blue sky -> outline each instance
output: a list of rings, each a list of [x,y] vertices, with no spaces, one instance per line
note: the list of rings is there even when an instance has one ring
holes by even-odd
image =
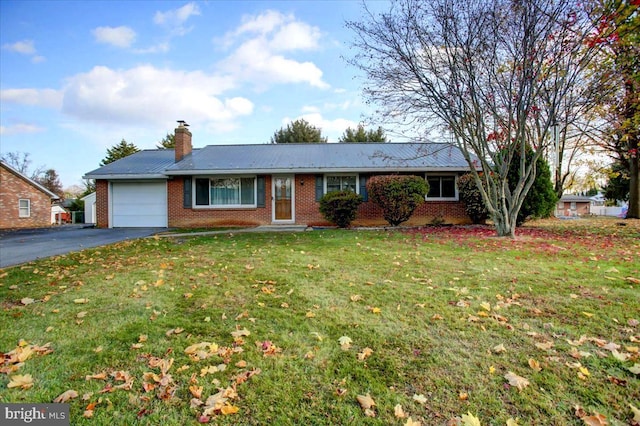
[[[169,1],[2,1],[0,8],[0,152],[29,152],[33,167],[44,166],[56,169],[65,187],[80,184],[83,174],[98,167],[108,148],[124,139],[143,149],[151,149],[176,126],[176,120],[186,120],[191,126],[194,145],[267,143],[274,132],[294,119],[303,118],[322,129],[331,142],[335,142],[348,126],[355,127],[370,111],[361,99],[361,84],[356,71],[340,57],[348,55],[353,34],[344,27],[345,20],[357,20],[361,15],[361,3],[349,0],[287,1],[208,1],[189,2]],[[374,8],[384,7],[384,2],[376,2]]]

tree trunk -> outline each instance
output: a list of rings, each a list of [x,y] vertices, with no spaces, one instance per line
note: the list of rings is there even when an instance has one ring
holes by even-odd
[[[630,165],[630,183],[629,204],[626,218],[640,219],[640,152],[638,152],[639,144],[636,136],[634,143],[630,144],[630,157],[629,161]]]
[[[640,219],[640,172],[639,168],[640,158],[639,146],[640,132],[637,126],[638,115],[640,117],[640,96],[637,92],[640,87],[633,78],[633,69],[628,69],[627,73],[629,76],[625,83],[624,112],[623,114],[626,133],[629,162],[630,188],[628,207],[626,218]],[[628,56],[633,53],[627,53]]]

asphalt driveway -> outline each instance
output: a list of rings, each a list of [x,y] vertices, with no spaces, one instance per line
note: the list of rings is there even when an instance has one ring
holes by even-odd
[[[0,231],[0,268],[17,265],[39,259],[81,250],[88,248],[102,246],[126,240],[147,237],[159,232],[166,231],[166,228],[122,228],[108,229],[88,228],[72,225],[58,227],[8,231]]]

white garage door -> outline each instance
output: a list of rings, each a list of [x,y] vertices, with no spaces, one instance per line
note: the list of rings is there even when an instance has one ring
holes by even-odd
[[[112,183],[112,227],[167,227],[167,194],[166,181],[158,182]]]

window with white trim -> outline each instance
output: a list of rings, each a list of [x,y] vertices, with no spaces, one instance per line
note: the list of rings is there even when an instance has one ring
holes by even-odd
[[[30,199],[19,199],[19,217],[22,218],[27,218],[31,216],[30,211]]]
[[[458,194],[455,175],[427,175],[426,178],[429,184],[429,192],[427,195],[427,200],[458,200]]]
[[[256,207],[256,177],[232,177],[195,178],[195,207]]]
[[[325,193],[336,191],[351,191],[358,194],[358,188],[357,181],[358,183],[357,175],[327,175],[325,180],[326,182],[326,189]]]

